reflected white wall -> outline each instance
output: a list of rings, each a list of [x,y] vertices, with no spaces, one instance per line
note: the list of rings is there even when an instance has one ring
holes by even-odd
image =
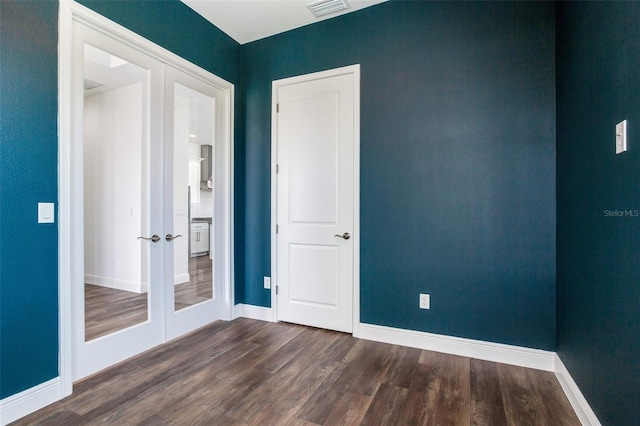
[[[143,207],[143,169],[144,127],[146,106],[143,83],[137,83],[84,98],[84,189],[85,283],[138,292],[146,292],[146,242],[137,240],[138,236],[145,235],[146,212]]]

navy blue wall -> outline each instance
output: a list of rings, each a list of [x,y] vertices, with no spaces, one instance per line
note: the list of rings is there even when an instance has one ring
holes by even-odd
[[[57,225],[37,223],[37,202],[57,202],[57,2],[16,2],[3,0],[0,4],[0,165],[0,399],[58,376],[58,344]]]
[[[37,201],[57,202],[57,83],[58,3],[54,1],[2,1],[0,5],[1,26],[0,119],[1,130],[0,161],[2,168],[0,174],[0,250],[0,336],[0,399],[58,376],[58,331],[57,224],[37,224]],[[240,45],[177,0],[132,2],[98,1],[84,0],[83,4],[236,85],[240,82]],[[241,87],[236,87],[236,106],[240,111]],[[235,137],[241,135],[242,129],[238,126]]]
[[[262,288],[262,277],[270,274],[270,160],[271,80],[357,63],[361,65],[361,318],[364,322],[551,350],[555,350],[555,44],[553,3],[536,2],[392,2],[244,45],[242,64],[246,92],[244,115],[245,137],[242,142],[246,184],[235,194],[245,202],[244,228],[246,235],[244,271],[236,269],[239,302],[269,307],[270,293]],[[431,293],[431,311],[418,310],[418,293]]]
[[[557,5],[557,122],[558,264],[557,351],[602,423],[608,425],[640,425],[640,285],[640,217],[634,215],[640,208],[640,53],[640,2],[570,2]],[[628,120],[628,152],[615,156],[615,124],[624,119]],[[613,216],[605,210],[631,210],[632,216]]]

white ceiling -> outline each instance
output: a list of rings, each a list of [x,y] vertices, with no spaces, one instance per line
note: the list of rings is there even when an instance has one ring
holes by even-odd
[[[180,0],[238,42],[243,44],[293,29],[355,11],[387,1],[388,0],[347,0],[350,8],[316,19],[306,5],[317,0]]]

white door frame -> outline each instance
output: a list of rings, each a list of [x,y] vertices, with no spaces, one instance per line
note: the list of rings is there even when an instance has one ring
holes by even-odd
[[[71,0],[61,0],[59,5],[58,102],[59,115],[58,130],[58,190],[59,274],[58,278],[59,292],[59,359],[60,399],[71,394],[73,387],[73,354],[72,277],[78,276],[78,268],[72,260],[84,258],[78,239],[77,225],[70,220],[83,208],[73,203],[72,194],[75,183],[72,168],[71,127],[72,123],[71,106],[72,68],[72,47],[73,43],[72,22],[78,21],[148,55],[198,78],[208,82],[223,92],[224,141],[226,156],[224,160],[224,175],[227,179],[224,189],[224,218],[226,233],[220,237],[224,242],[223,265],[224,269],[223,292],[223,319],[228,320],[232,319],[233,297],[233,136],[234,85],[200,68],[171,52],[151,42],[91,10]]]
[[[277,214],[277,164],[278,154],[277,150],[278,120],[277,115],[278,89],[283,86],[343,75],[352,75],[354,83],[354,133],[353,138],[354,158],[353,163],[354,185],[353,212],[353,295],[352,322],[353,328],[352,333],[355,337],[359,335],[360,316],[360,64],[354,65],[278,80],[272,82],[272,123],[271,146],[271,276],[271,321],[277,321],[277,305],[276,288],[278,284],[277,269],[277,247],[276,236]]]

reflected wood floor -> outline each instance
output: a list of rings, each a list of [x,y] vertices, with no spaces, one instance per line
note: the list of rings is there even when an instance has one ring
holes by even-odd
[[[175,286],[175,309],[176,311],[199,303],[203,301],[209,300],[213,297],[212,274],[212,261],[207,254],[202,256],[192,257],[189,260],[189,267],[190,283],[179,284]]]
[[[85,340],[88,341],[143,322],[147,321],[147,293],[138,293],[94,285],[85,284]]]
[[[141,294],[89,284],[85,284],[85,337],[87,341],[110,334],[114,332],[146,321],[148,317],[147,308],[148,299],[146,293]],[[189,258],[189,268],[190,282],[175,286],[175,307],[176,311],[212,298],[212,262],[208,255]]]
[[[218,322],[112,367],[76,384],[72,396],[19,420],[16,425],[334,425],[342,424],[357,425],[576,425],[580,424],[553,373],[357,339],[347,334],[283,323],[270,323],[240,318],[230,322]]]

